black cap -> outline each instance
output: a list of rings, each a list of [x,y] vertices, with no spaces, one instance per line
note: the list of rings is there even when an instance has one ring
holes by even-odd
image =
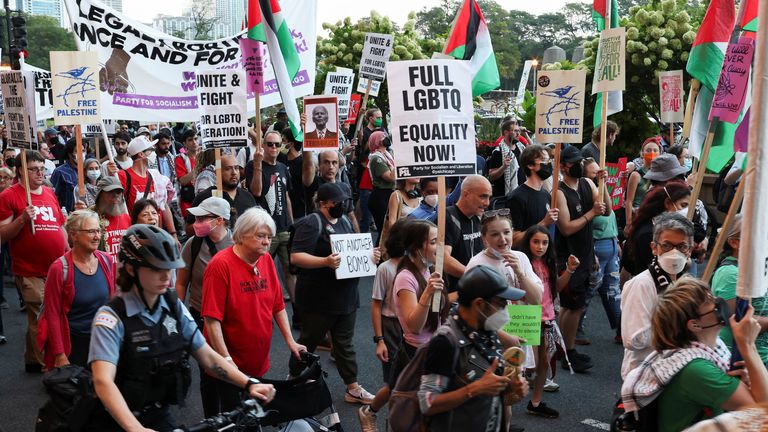
[[[458,294],[460,303],[467,303],[477,298],[490,299],[494,297],[498,297],[509,300],[519,300],[525,296],[525,291],[515,288],[509,286],[505,278],[492,268],[481,265],[472,268],[464,273],[458,282]]]
[[[570,145],[561,150],[561,163],[573,163],[578,162],[584,159],[584,158],[580,150],[576,146]]]
[[[341,184],[336,182],[332,183],[328,182],[330,183],[325,183],[319,186],[317,196],[318,201],[331,201],[337,203],[342,202],[350,198],[348,194]]]

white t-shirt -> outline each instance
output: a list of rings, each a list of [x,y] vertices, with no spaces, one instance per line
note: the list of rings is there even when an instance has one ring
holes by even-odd
[[[625,283],[621,296],[621,325],[622,339],[625,350],[621,370],[621,376],[623,380],[630,371],[640,365],[645,358],[653,352],[651,341],[652,326],[651,321],[652,314],[658,299],[656,287],[649,270],[646,270]]]

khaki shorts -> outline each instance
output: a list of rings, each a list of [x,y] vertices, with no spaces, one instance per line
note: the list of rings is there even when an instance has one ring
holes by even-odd
[[[274,258],[278,257],[280,261],[283,271],[287,273],[289,264],[289,258],[288,243],[290,235],[289,231],[283,231],[274,236],[270,244],[270,255]]]

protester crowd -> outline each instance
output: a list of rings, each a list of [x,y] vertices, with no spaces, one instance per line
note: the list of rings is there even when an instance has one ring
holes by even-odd
[[[41,130],[39,150],[26,150],[26,171],[17,150],[4,148],[0,179],[0,281],[11,274],[27,319],[27,335],[4,335],[0,316],[0,343],[25,343],[24,368],[32,374],[72,364],[91,368],[96,392],[107,410],[93,417],[100,430],[168,430],[176,424],[167,406],[180,403],[187,392],[190,354],[201,368],[202,419],[237,406],[243,391],[267,403],[276,395],[273,386],[257,381],[269,371],[272,334],[277,330],[291,352],[291,376],[301,372],[300,352],[329,349],[345,388],[344,402],[361,405],[358,414],[362,431],[377,431],[377,420],[419,360],[418,407],[429,430],[516,431],[510,405],[523,402],[528,414],[552,419],[567,407],[548,406],[544,392],[569,391],[556,383],[558,369],[581,375],[594,367],[584,322],[599,313],[592,301],[597,297],[625,357],[613,372],[624,380],[621,404],[630,416],[656,422],[660,431],[713,430],[713,420],[693,424],[729,410],[718,424],[731,431],[768,399],[766,297],[745,305],[736,295],[741,220],[726,232],[726,248],[711,283],[697,279],[714,230],[712,213],[700,202],[691,202],[691,161],[685,148],[652,136],[643,141],[636,159],[627,165],[625,207],[616,209],[608,190],[599,190],[607,173],[600,166],[600,128],[583,147],[568,145],[559,150],[559,166],[554,166],[552,145],[537,143],[511,115],[499,123],[499,140],[478,160],[477,174],[449,179],[447,195],[438,197],[437,178],[396,180],[390,137],[379,109],[365,111],[361,133],[342,127],[339,151],[303,152],[282,111],[262,130],[251,130],[248,146],[224,151],[217,162],[214,150],[204,148],[191,125],[133,127],[124,123],[108,144],[86,141],[81,156],[71,127]],[[372,299],[359,298],[360,278],[336,279],[341,257],[331,249],[330,234],[373,233],[376,269]],[[526,340],[504,331],[510,303],[541,306],[541,340]],[[360,385],[356,351],[374,349],[382,367],[381,387],[365,389]],[[356,346],[354,336],[358,308],[370,300],[374,345]],[[526,359],[518,374],[501,354],[511,347],[521,347]],[[438,257],[438,207],[446,212],[444,256]],[[621,132],[618,124],[607,121],[606,145],[610,146]],[[747,312],[739,322],[730,316],[738,307]],[[82,187],[78,185],[78,159],[83,161]],[[692,219],[687,218],[689,205],[697,206]],[[0,312],[14,299],[3,297]],[[732,364],[732,352],[742,359]]]

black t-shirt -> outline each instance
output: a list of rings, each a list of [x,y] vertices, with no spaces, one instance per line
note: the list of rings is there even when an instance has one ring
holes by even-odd
[[[594,143],[590,141],[590,142],[584,145],[581,149],[581,153],[584,158],[592,158],[599,163],[600,156],[599,149]]]
[[[467,265],[471,258],[482,251],[484,247],[481,239],[480,228],[480,218],[476,216],[468,217],[463,214],[456,206],[446,207],[446,215],[445,244],[452,247],[451,256],[464,265]],[[456,291],[458,279],[450,275],[446,274],[446,280],[449,285],[449,292]]]
[[[503,158],[500,146],[493,150],[487,164],[487,170],[495,169],[503,166]],[[492,183],[492,193],[494,197],[504,196],[506,194],[504,174]],[[524,183],[526,179],[523,168],[521,167],[516,171],[518,185]],[[519,165],[519,160],[521,153],[518,149],[516,144],[514,144],[510,147]]]
[[[513,228],[516,231],[525,231],[530,227],[537,224],[545,217],[551,202],[551,194],[542,188],[537,191],[524,183],[519,186],[508,196],[506,205],[510,210]]]
[[[261,207],[267,211],[273,218],[278,232],[286,231],[291,222],[288,217],[288,204],[287,199],[290,188],[290,175],[286,166],[278,161],[274,166],[266,162],[262,162],[262,185],[261,196],[257,197],[257,201]],[[252,163],[246,167],[246,184],[250,186],[255,171]]]
[[[302,163],[303,159],[302,155],[300,155],[293,159],[288,159],[284,162],[288,169],[290,182],[289,195],[291,202],[292,213],[294,220],[297,220],[311,212],[311,206],[308,206],[305,197],[304,187],[302,183]]]
[[[328,267],[314,269],[300,269],[297,279],[296,290],[296,305],[301,311],[319,312],[331,314],[348,314],[354,312],[359,306],[358,282],[359,278],[336,280],[335,270]],[[311,214],[296,222],[296,229],[290,253],[304,252],[317,257],[326,257],[331,254],[330,235],[354,233],[351,223],[345,216],[340,217],[335,224],[330,223],[322,214],[316,213],[319,218]]]
[[[231,205],[231,213],[229,223],[229,227],[233,229],[238,216],[243,213],[248,209],[259,205],[258,204],[252,194],[248,191],[239,187],[236,190],[236,195],[234,201],[226,191],[222,194],[224,199]],[[191,206],[196,207],[206,199],[212,197],[212,191],[217,189],[215,185],[202,191],[195,196]],[[185,221],[188,224],[192,224],[195,220],[195,216],[188,212]]]
[[[310,186],[303,189],[305,193],[305,199],[307,203],[308,212],[314,211],[315,207],[314,202],[315,202],[314,197],[320,185],[327,183],[323,178],[318,175]],[[352,192],[351,187],[348,183],[341,181],[339,183],[349,197],[345,205],[345,214],[348,214],[354,211],[354,202],[352,198]]]
[[[576,285],[584,282],[589,278],[594,259],[593,221],[589,221],[582,229],[568,236],[564,236],[560,231],[556,229],[556,243],[559,268],[565,268],[568,256],[572,254],[580,260],[580,264],[575,273],[571,278],[571,284]],[[592,188],[587,179],[580,177],[576,191],[563,182],[559,182],[559,189],[564,193],[571,220],[575,220],[581,217],[593,208],[593,201]]]

